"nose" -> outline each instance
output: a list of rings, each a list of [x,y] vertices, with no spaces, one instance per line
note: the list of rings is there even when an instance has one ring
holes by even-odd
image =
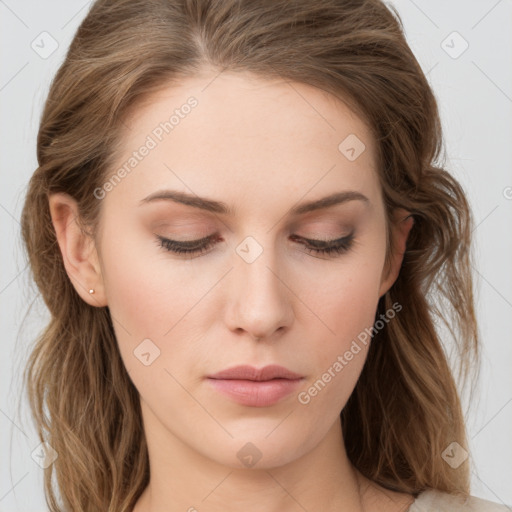
[[[263,251],[254,261],[246,260],[236,255],[233,269],[230,273],[230,283],[225,314],[228,328],[239,335],[245,334],[252,338],[265,340],[274,337],[277,332],[283,333],[287,331],[293,322],[294,314],[292,300],[293,296],[286,273],[279,267],[277,259],[271,249],[262,247]]]

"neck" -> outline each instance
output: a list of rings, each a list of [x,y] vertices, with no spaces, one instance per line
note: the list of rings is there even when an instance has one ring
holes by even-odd
[[[246,468],[226,466],[198,452],[172,434],[156,419],[143,400],[141,404],[144,419],[150,463],[150,482],[138,501],[133,512],[181,512],[186,511],[193,512],[206,509],[210,512],[227,512],[227,504],[234,510],[280,512],[287,512],[307,510],[338,511],[362,511],[357,474],[346,455],[339,417],[320,443],[301,457],[280,465],[269,462]]]

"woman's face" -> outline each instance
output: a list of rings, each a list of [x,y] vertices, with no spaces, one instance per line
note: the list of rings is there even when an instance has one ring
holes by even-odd
[[[315,88],[295,83],[263,80],[247,74],[223,73],[184,81],[152,96],[128,119],[117,166],[109,176],[110,181],[96,191],[102,210],[98,244],[104,297],[110,311],[124,364],[141,397],[145,428],[153,440],[175,439],[184,447],[233,468],[258,462],[260,468],[289,463],[314,447],[333,429],[362,369],[378,301],[392,284],[385,274],[386,220],[375,164],[375,145],[366,126],[341,102]],[[238,365],[280,365],[299,375],[302,380],[262,384],[215,381],[207,376]],[[332,253],[315,252],[325,241],[342,239]],[[317,205],[316,201],[340,193],[339,200]],[[187,248],[198,252],[187,254],[173,252],[172,248]]]

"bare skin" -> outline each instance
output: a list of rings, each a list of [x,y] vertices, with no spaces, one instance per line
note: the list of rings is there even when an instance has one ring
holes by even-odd
[[[395,212],[391,225],[393,236],[391,265],[385,265],[387,221],[375,164],[375,144],[366,125],[343,102],[315,88],[236,73],[212,73],[188,79],[160,91],[140,105],[128,120],[114,172],[152,137],[156,143],[115,186],[102,187],[100,228],[95,241],[78,229],[76,202],[63,193],[50,196],[50,208],[68,275],[83,300],[96,307],[109,306],[122,359],[140,396],[152,478],[134,508],[134,512],[193,511],[224,512],[228,510],[297,512],[305,510],[387,512],[406,511],[413,500],[411,495],[387,491],[356,472],[346,455],[339,416],[361,374],[369,344],[359,344],[360,349],[326,385],[305,404],[298,399],[298,391],[306,392],[374,321],[377,304],[398,276],[412,219],[402,210]],[[259,367],[277,363],[303,376],[302,387],[271,406],[260,407],[241,405],[212,387],[206,376],[240,363]],[[164,188],[225,203],[232,211],[214,212],[164,199],[141,201]],[[180,241],[198,240],[214,234],[214,243],[205,251],[188,257],[167,251],[157,236]],[[291,212],[298,205],[344,191],[354,191],[365,196],[305,213]],[[310,252],[306,240],[333,240],[354,234],[346,252],[328,255]],[[154,130],[193,95],[198,103],[158,140]],[[352,133],[364,144],[364,151],[344,153],[337,147]],[[244,448],[260,459],[249,468],[238,455]],[[146,365],[136,353],[142,341],[146,339]]]

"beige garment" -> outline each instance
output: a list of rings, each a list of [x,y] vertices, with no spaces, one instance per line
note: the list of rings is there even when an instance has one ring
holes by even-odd
[[[430,489],[420,494],[408,510],[408,512],[501,512],[512,512],[512,506],[507,506],[471,496],[466,500],[454,495]]]

